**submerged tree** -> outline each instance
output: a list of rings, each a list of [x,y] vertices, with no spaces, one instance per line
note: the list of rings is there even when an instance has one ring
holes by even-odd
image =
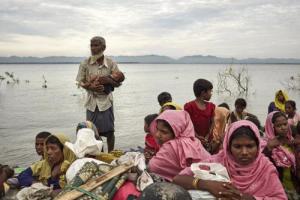
[[[283,81],[281,81],[281,83],[286,89],[293,90],[300,90],[300,73],[294,76],[291,76],[287,79]]]
[[[41,77],[43,77],[44,83],[43,82],[42,88],[47,88],[47,81],[44,75]]]
[[[9,78],[11,79],[9,80],[7,80],[7,84],[13,83],[17,83],[18,84],[19,83],[19,79],[15,77],[14,73],[13,72],[9,73],[11,72],[5,72],[5,75]]]
[[[250,76],[248,74],[248,70],[244,67],[238,69],[237,71],[232,68],[232,66],[228,66],[224,71],[220,72],[218,72],[218,77],[217,92],[220,93],[227,93],[230,95],[247,96],[249,93]]]

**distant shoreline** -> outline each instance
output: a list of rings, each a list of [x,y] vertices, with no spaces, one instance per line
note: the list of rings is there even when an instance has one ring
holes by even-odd
[[[288,65],[299,65],[300,63],[300,62],[298,63],[163,63],[139,62],[116,62],[119,64],[154,64],[172,64],[176,65],[189,64],[211,64],[215,65],[215,64],[238,65],[256,65],[254,64],[268,65],[272,64],[277,65],[283,65],[281,64]],[[8,63],[2,62],[4,63],[0,63],[0,65],[11,64],[80,64],[80,62],[6,62]]]
[[[151,55],[129,56],[107,56],[111,58],[118,63],[123,64],[225,64],[229,65],[234,64],[270,64],[300,64],[300,58],[250,58],[242,59],[230,58],[226,58],[209,55],[204,56],[200,55],[185,56],[178,58],[174,58],[166,56],[160,55]],[[8,57],[0,57],[0,64],[79,64],[87,58],[85,57],[77,57],[59,56],[37,57],[27,57],[12,56]]]

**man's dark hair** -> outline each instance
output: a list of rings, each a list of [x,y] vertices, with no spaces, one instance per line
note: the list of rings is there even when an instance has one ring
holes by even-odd
[[[158,96],[157,98],[160,105],[161,106],[168,102],[172,102],[172,97],[170,93],[166,92],[161,92]]]
[[[51,133],[46,131],[41,131],[43,132],[39,132],[36,136],[36,139],[39,138],[45,139],[51,135]]]
[[[229,110],[230,110],[230,109],[229,105],[225,102],[222,103],[217,106],[219,107],[223,107]]]
[[[139,198],[139,200],[186,200],[192,200],[192,199],[188,191],[184,189],[180,186],[175,184],[164,182],[156,182],[146,187]]]
[[[238,98],[237,100],[236,98],[235,105],[235,106],[239,106],[245,108],[247,107],[247,104],[246,100],[242,98]]]
[[[193,87],[194,94],[197,98],[198,97],[200,96],[202,92],[207,92],[208,90],[212,90],[213,88],[213,86],[211,82],[205,79],[198,79],[194,82]]]

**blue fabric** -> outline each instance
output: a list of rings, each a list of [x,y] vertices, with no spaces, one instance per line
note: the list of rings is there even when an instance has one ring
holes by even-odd
[[[31,186],[34,180],[34,177],[32,175],[33,173],[30,167],[28,168],[19,174],[17,178],[21,187],[27,187]]]
[[[53,185],[53,189],[56,190],[57,189],[61,189],[61,188],[59,184],[59,180],[58,179],[54,179],[51,177],[47,180],[48,186],[49,186]]]

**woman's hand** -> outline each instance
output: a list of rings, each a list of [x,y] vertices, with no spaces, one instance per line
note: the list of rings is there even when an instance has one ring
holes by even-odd
[[[210,193],[214,196],[218,198],[223,197],[221,194],[225,193],[228,190],[227,185],[231,185],[230,183],[224,182],[215,181],[207,180],[203,181],[203,180],[199,182],[199,189],[202,190],[208,191]]]
[[[224,186],[227,190],[223,192],[220,192],[219,195],[220,197],[217,199],[222,200],[228,199],[237,200],[255,200],[255,198],[254,197],[247,194],[245,194],[241,192],[231,184],[227,184]]]

